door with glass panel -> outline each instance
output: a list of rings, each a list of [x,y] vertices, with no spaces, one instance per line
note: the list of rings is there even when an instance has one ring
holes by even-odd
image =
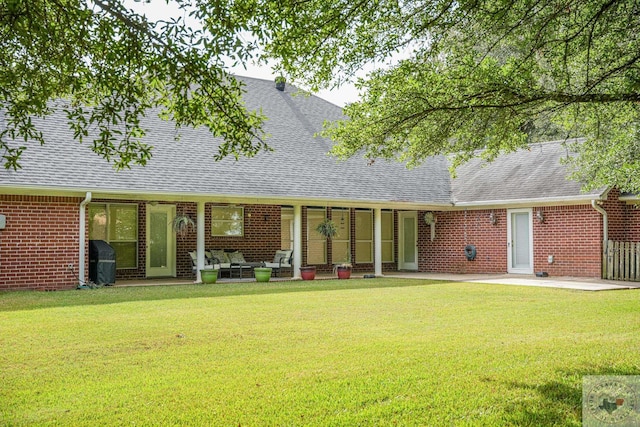
[[[148,204],[146,218],[147,229],[146,258],[146,277],[176,277],[176,269],[175,236],[171,227],[172,219],[175,215],[176,209],[174,205],[152,205]]]
[[[398,270],[412,270],[417,271],[418,267],[417,231],[418,227],[417,218],[417,212],[413,211],[408,212],[398,212],[399,235],[398,246],[399,257],[398,262]]]
[[[533,230],[531,216],[532,209],[515,209],[508,211],[508,221],[507,228],[508,232],[507,241],[508,252],[507,256],[508,266],[507,272],[512,273],[531,274],[533,271],[533,240],[532,242]]]

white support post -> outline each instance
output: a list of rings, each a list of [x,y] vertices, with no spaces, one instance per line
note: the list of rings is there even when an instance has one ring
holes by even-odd
[[[379,208],[375,208],[374,211],[374,272],[376,277],[380,277],[383,276],[382,269],[382,210]]]
[[[299,205],[294,205],[293,235],[293,265],[292,267],[293,271],[293,275],[295,279],[301,279],[300,268],[302,264],[302,207]]]
[[[205,202],[199,201],[197,204],[197,218],[196,222],[197,230],[197,243],[196,252],[197,256],[196,267],[196,283],[202,283],[200,270],[204,269],[205,235]]]

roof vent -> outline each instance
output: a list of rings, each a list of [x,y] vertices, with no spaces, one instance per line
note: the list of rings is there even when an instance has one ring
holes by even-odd
[[[277,76],[275,80],[276,89],[284,92],[286,80],[285,79],[283,76]]]

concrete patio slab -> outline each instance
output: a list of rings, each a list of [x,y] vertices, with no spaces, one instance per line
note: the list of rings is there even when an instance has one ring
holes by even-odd
[[[551,277],[541,278],[530,275],[509,274],[498,275],[478,274],[411,273],[409,272],[390,273],[384,277],[422,278],[433,280],[446,280],[458,282],[464,282],[494,284],[508,285],[545,287],[591,291],[617,290],[634,289],[640,289],[640,283],[636,282],[615,281],[593,278],[555,277]]]

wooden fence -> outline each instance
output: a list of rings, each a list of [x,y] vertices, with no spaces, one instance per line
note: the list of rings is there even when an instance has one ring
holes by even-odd
[[[603,278],[611,280],[640,281],[640,242],[626,242],[608,241],[603,253]]]

